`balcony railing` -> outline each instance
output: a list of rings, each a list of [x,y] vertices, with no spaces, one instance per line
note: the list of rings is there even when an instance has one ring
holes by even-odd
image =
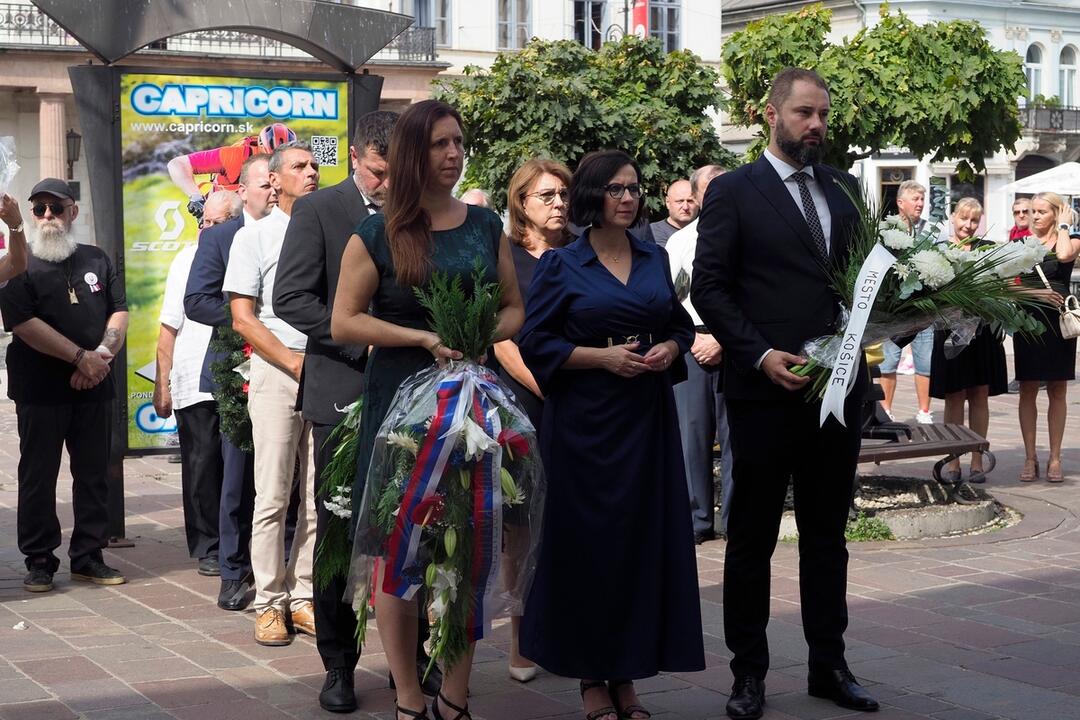
[[[311,59],[311,56],[286,43],[259,36],[231,30],[209,30],[172,37],[152,44],[139,53],[163,54],[232,56],[243,57]],[[81,45],[50,18],[35,6],[16,3],[0,3],[0,47],[67,47],[77,48]],[[374,63],[436,63],[435,34],[434,28],[413,27],[406,30],[372,58]]]
[[[1025,129],[1034,131],[1054,133],[1080,133],[1080,107],[1050,107],[1042,105],[1029,105],[1020,109],[1020,120]]]

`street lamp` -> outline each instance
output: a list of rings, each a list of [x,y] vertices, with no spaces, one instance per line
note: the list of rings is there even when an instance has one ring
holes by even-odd
[[[68,163],[67,174],[68,180],[73,179],[73,164],[78,161],[80,156],[82,136],[73,129],[69,129],[66,135],[66,140],[67,162]]]

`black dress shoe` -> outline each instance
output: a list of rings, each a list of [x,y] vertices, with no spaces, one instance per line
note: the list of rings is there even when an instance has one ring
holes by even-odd
[[[846,669],[836,669],[838,670],[820,671],[811,670],[808,676],[808,693],[812,696],[832,700],[840,707],[860,711],[873,712],[879,710],[879,705],[859,683],[850,671]]]
[[[726,706],[726,714],[735,720],[755,720],[763,716],[763,708],[765,704],[765,686],[763,681],[751,676],[743,676],[735,678],[729,700]]]
[[[249,600],[248,596],[252,586],[252,579],[250,575],[240,580],[222,580],[217,603],[220,608],[229,611],[241,611],[248,605]]]
[[[198,564],[197,571],[199,575],[206,576],[220,576],[220,566],[218,556],[214,555],[210,555],[201,559]]]
[[[333,668],[327,671],[323,687],[319,695],[319,705],[325,710],[336,713],[350,713],[356,711],[357,705],[354,687],[354,676],[353,671],[345,668]]]
[[[694,538],[696,546],[716,539],[716,535],[714,531],[702,531],[700,532],[695,532]]]
[[[437,663],[432,668],[426,679],[423,678],[430,658],[425,657],[417,659],[417,677],[421,687],[422,692],[429,697],[435,697],[441,689],[443,674]],[[396,684],[392,675],[388,674],[389,687],[396,690]]]

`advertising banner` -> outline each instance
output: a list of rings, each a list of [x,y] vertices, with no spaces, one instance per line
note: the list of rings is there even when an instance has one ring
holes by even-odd
[[[128,450],[137,451],[178,446],[175,418],[159,418],[152,405],[160,311],[170,264],[181,249],[197,242],[198,222],[187,210],[191,197],[221,189],[235,189],[240,164],[251,154],[267,151],[259,136],[281,135],[281,127],[262,130],[281,123],[301,141],[310,143],[320,166],[320,185],[324,187],[341,181],[348,175],[348,83],[326,80],[153,74],[122,73],[120,94],[125,272],[127,300],[131,316],[127,342],[127,366]]]

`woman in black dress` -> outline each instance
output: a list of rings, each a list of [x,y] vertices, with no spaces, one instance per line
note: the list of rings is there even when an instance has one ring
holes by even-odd
[[[964,424],[966,401],[968,409],[968,427],[985,438],[990,424],[988,398],[1007,392],[1008,377],[1004,349],[1000,338],[986,325],[980,325],[974,337],[954,358],[947,357],[945,351],[946,331],[935,331],[931,368],[931,396],[945,401],[945,423]],[[971,250],[989,243],[974,237],[983,213],[982,207],[978,200],[968,197],[957,202],[951,217],[952,231],[948,244],[959,249]],[[982,452],[971,453],[970,482],[984,482]],[[944,467],[943,478],[956,483],[960,478],[960,460],[956,459]]]
[[[672,385],[687,376],[683,358],[694,338],[694,324],[674,293],[665,251],[654,243],[641,241],[628,232],[642,214],[640,174],[637,164],[622,151],[603,151],[584,157],[572,178],[570,200],[571,221],[588,229],[574,243],[544,252],[533,275],[519,347],[545,399],[539,445],[549,485],[538,565],[521,626],[521,653],[556,674],[579,679],[588,720],[649,717],[638,701],[632,681],[667,671],[693,671],[705,668],[691,515]]]
[[[1053,288],[1031,291],[1042,295],[1054,306],[1042,309],[1040,320],[1047,328],[1041,335],[1030,340],[1019,335],[1014,337],[1014,346],[1016,377],[1020,384],[1019,419],[1026,457],[1020,480],[1030,483],[1039,477],[1036,437],[1037,415],[1036,399],[1041,382],[1045,382],[1049,404],[1047,419],[1050,447],[1045,477],[1051,482],[1061,482],[1064,477],[1061,461],[1061,448],[1067,413],[1066,396],[1068,382],[1075,378],[1076,338],[1067,340],[1061,337],[1057,308],[1068,293],[1069,283],[1075,259],[1080,249],[1080,239],[1071,236],[1072,211],[1060,196],[1054,193],[1039,193],[1032,198],[1031,234],[1057,256],[1045,261],[1040,266]]]
[[[438,101],[424,101],[408,107],[396,123],[389,146],[389,183],[393,187],[382,213],[366,218],[351,238],[342,259],[340,277],[332,317],[332,336],[337,343],[374,346],[365,370],[364,408],[359,429],[358,472],[353,497],[362,499],[366,475],[377,433],[403,380],[434,363],[463,358],[459,351],[446,347],[430,328],[428,313],[418,302],[413,288],[426,286],[434,269],[460,278],[467,291],[471,289],[474,263],[482,262],[485,282],[498,281],[502,287],[502,303],[498,314],[497,341],[513,336],[521,326],[523,309],[507,241],[499,218],[489,210],[466,205],[452,196],[452,189],[460,177],[464,158],[461,118],[453,108]],[[377,626],[397,690],[396,720],[428,718],[425,699],[416,674],[418,604],[383,592],[382,569],[374,584]],[[472,648],[464,658],[445,670],[444,681],[432,708],[435,720],[466,720]]]
[[[539,258],[550,249],[564,246],[569,238],[567,230],[570,171],[564,164],[549,159],[535,158],[525,162],[511,178],[508,189],[511,252],[521,295],[526,296]],[[512,391],[536,428],[541,428],[543,398],[535,379],[523,361],[515,339],[497,343],[493,348],[500,368],[500,376]],[[515,523],[513,514],[506,515],[505,541],[507,551],[503,564],[507,586],[514,586],[518,570],[510,558],[523,557],[520,547],[529,543],[526,525]],[[520,616],[514,615],[511,619],[511,647],[508,671],[513,679],[524,683],[533,679],[537,671],[536,665],[519,653]]]

